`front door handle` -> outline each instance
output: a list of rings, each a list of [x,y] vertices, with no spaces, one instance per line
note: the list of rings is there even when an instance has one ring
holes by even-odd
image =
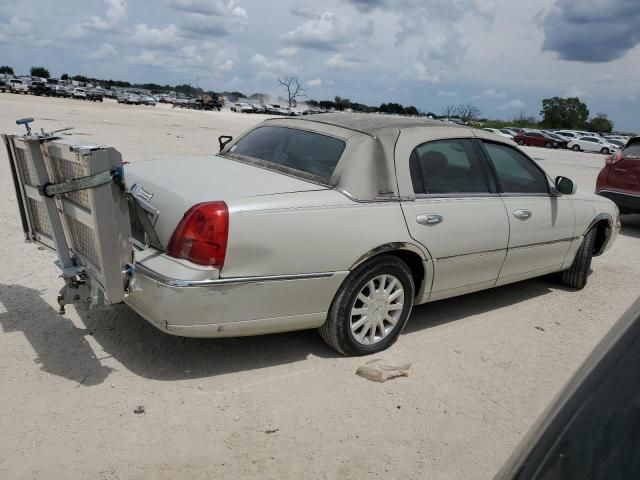
[[[441,223],[444,219],[443,215],[437,214],[423,214],[417,216],[416,219],[417,223],[424,225],[433,225]]]
[[[530,219],[532,215],[531,211],[524,209],[518,209],[513,212],[514,216],[519,219],[524,220]]]

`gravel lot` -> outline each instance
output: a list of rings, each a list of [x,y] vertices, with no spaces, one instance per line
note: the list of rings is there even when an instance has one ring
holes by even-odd
[[[0,157],[0,319],[0,479],[118,479],[309,478],[488,479],[494,475],[531,424],[607,330],[637,296],[640,277],[640,216],[624,216],[622,233],[610,253],[595,259],[587,288],[580,292],[568,291],[546,277],[416,308],[404,334],[393,348],[376,357],[395,363],[413,362],[409,377],[376,385],[353,374],[366,358],[341,358],[326,347],[315,331],[247,338],[214,340],[180,339],[159,332],[126,307],[80,312],[68,307],[66,316],[57,316],[56,296],[61,283],[50,253],[24,243],[4,150]],[[13,120],[30,115],[36,119],[35,127],[47,130],[75,125],[74,136],[84,142],[114,144],[128,161],[216,152],[218,134],[238,134],[264,116],[223,112],[192,112],[162,106],[146,107],[0,94],[0,132],[20,131]],[[593,190],[603,156],[532,148],[529,152],[552,174],[565,174],[578,182],[580,189]],[[135,406],[144,404],[145,414],[133,414]]]

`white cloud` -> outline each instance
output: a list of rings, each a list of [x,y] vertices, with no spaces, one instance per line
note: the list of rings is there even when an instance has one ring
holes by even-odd
[[[337,50],[338,46],[347,41],[349,32],[345,19],[330,12],[325,12],[317,18],[310,19],[306,21],[301,25],[283,36],[284,39],[296,45],[306,48],[321,50]]]
[[[85,54],[85,57],[91,60],[105,60],[113,58],[117,56],[118,52],[115,47],[108,43],[102,43],[99,48],[98,48],[92,52]]]
[[[123,26],[124,21],[127,17],[127,4],[126,0],[104,0],[107,5],[106,18],[95,15],[90,16],[88,20],[82,23],[81,26],[85,34],[95,31],[108,32],[120,30]]]
[[[415,75],[415,79],[421,82],[437,83],[440,79],[438,73],[430,72],[425,63],[421,61],[417,61],[414,65]]]
[[[189,13],[201,14],[209,16],[221,16],[219,17],[232,16],[246,18],[248,17],[247,11],[243,8],[237,5],[234,0],[222,1],[224,0],[174,0],[170,3],[175,9]]]
[[[285,57],[289,57],[294,56],[299,53],[299,49],[296,47],[285,47],[278,50],[278,55]]]
[[[507,96],[505,92],[496,92],[495,90],[491,89],[486,89],[488,90],[484,90],[481,94],[476,95],[472,97],[475,101],[484,97],[487,98],[504,98]]]
[[[525,107],[525,103],[518,99],[516,99],[498,107],[501,110],[507,110],[511,109],[516,110],[520,110],[524,108]]]
[[[567,89],[564,93],[563,97],[565,98],[572,97],[593,98],[593,95],[588,91],[584,89],[574,85]]]
[[[440,90],[437,94],[438,96],[447,97],[457,96],[457,93],[453,91],[448,91]]]
[[[284,60],[279,59],[277,60],[271,60],[261,54],[255,54],[251,59],[251,63],[257,67],[262,70],[268,70],[281,72],[286,73],[293,73],[297,70]]]
[[[178,41],[176,28],[173,24],[169,24],[166,28],[162,29],[154,28],[149,28],[144,22],[135,26],[134,33],[132,37],[132,41],[137,44],[149,48],[168,48],[175,47]]]
[[[181,74],[199,74],[213,76],[233,70],[234,66],[235,50],[223,46],[214,42],[205,42],[197,45],[186,45],[169,55],[146,49],[135,55],[126,56],[127,64],[136,65],[162,67]]]
[[[105,0],[108,6],[106,15],[108,19],[112,22],[116,22],[121,20],[127,17],[127,4],[126,0]]]
[[[349,69],[355,67],[358,63],[354,60],[346,57],[342,54],[335,54],[330,57],[325,61],[325,65],[333,68],[340,69]]]
[[[322,85],[322,80],[319,78],[317,78],[306,82],[307,85],[313,87],[318,87]]]

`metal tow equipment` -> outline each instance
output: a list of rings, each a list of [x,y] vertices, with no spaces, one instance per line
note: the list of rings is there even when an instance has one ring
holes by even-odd
[[[56,264],[61,270],[65,284],[57,297],[62,315],[67,304],[111,304],[123,302],[128,291],[133,261],[130,212],[142,226],[149,244],[157,248],[162,248],[149,217],[125,185],[121,154],[113,147],[93,145],[79,145],[61,138],[58,134],[62,131],[33,133],[29,125],[34,119],[28,118],[15,122],[26,127],[27,135],[2,135],[7,149],[25,240],[39,244],[55,251],[58,257]]]

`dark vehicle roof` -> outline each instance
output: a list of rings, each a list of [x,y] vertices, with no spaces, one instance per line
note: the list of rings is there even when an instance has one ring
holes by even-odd
[[[393,128],[401,128],[421,126],[438,127],[452,127],[455,125],[435,120],[391,115],[370,114],[348,113],[326,113],[306,118],[296,118],[296,121],[322,123],[336,126],[369,134],[382,129]]]

